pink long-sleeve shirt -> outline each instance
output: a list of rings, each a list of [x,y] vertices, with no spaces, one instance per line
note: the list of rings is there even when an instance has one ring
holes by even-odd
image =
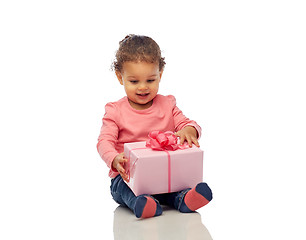
[[[180,130],[187,126],[193,126],[197,130],[199,138],[201,134],[201,128],[195,121],[188,119],[176,105],[175,97],[171,95],[165,96],[158,94],[154,99],[151,107],[144,110],[137,110],[131,107],[126,96],[118,101],[109,103],[105,107],[105,114],[103,118],[103,123],[98,140],[97,149],[101,157],[106,163],[109,168],[110,168],[109,175],[112,178],[118,175],[116,169],[112,168],[112,161],[118,154],[124,152],[124,143],[132,142],[145,141],[147,140],[149,132],[156,130],[163,131],[171,131],[175,132]]]

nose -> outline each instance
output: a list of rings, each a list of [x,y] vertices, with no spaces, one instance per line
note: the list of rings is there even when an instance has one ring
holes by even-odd
[[[139,87],[138,85],[138,90],[143,91],[148,89],[148,87],[146,83],[140,83]]]

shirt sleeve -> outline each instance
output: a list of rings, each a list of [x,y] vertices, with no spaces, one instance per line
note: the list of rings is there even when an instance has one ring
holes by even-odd
[[[101,129],[100,134],[98,138],[97,148],[98,152],[107,165],[110,169],[110,175],[111,175],[118,170],[112,168],[112,162],[115,157],[119,154],[116,149],[115,147],[117,142],[119,132],[119,128],[116,122],[116,108],[115,104],[111,103],[107,103],[105,107],[105,114],[102,120],[103,123]]]
[[[201,134],[201,127],[193,120],[191,120],[185,116],[181,110],[176,106],[176,101],[175,97],[170,95],[171,96],[169,96],[173,106],[173,114],[175,127],[175,131],[178,131],[182,129],[187,126],[193,126],[197,131],[198,135],[198,139],[200,138]]]

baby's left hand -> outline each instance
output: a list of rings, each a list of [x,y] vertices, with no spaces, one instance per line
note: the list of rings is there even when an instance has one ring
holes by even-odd
[[[186,126],[186,127],[179,131],[174,134],[180,138],[180,144],[182,144],[186,141],[191,148],[193,143],[194,144],[198,147],[200,147],[200,146],[197,139],[198,138],[198,134],[196,129],[194,127],[190,126]]]

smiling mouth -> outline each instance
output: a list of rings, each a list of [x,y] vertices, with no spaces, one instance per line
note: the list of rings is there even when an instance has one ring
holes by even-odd
[[[142,94],[135,94],[142,97],[148,96],[150,94],[148,93],[144,93]]]

